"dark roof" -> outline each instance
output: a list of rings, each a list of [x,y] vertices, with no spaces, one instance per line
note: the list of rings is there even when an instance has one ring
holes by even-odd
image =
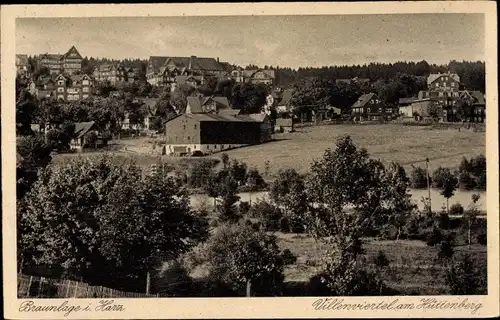
[[[63,57],[64,59],[70,55],[70,54],[75,53],[77,56],[77,58],[82,59],[82,57],[78,51],[75,47],[76,46],[72,46],[68,51],[68,52],[63,55]]]
[[[77,139],[82,137],[92,129],[93,129],[94,123],[94,121],[90,121],[92,122],[79,122],[75,123],[75,138],[77,138]]]
[[[59,54],[50,54],[46,53],[41,56],[42,59],[56,60],[58,61],[62,59],[63,57],[63,55]]]
[[[480,91],[469,91],[470,95],[475,99],[474,104],[485,105],[485,101],[484,96]]]
[[[151,64],[152,72],[157,73],[161,72],[160,71],[160,69],[165,63],[168,58],[169,57],[161,56],[150,56],[148,64],[148,69],[150,68],[150,64]]]
[[[235,115],[236,118],[250,122],[254,121],[257,122],[262,122],[268,117],[266,114],[260,113],[256,113],[254,114],[241,114]]]
[[[357,101],[353,104],[352,108],[360,107],[364,107],[375,95],[375,93],[367,93],[369,94],[364,94],[359,97]]]
[[[278,105],[288,105],[290,102],[293,95],[293,89],[286,89],[282,92],[281,97],[281,99]]]
[[[205,122],[244,122],[248,123],[249,122],[253,122],[255,123],[260,122],[247,115],[248,116],[242,116],[240,115],[236,116],[225,114],[202,113],[189,114],[187,113],[183,116],[189,117],[198,121]]]
[[[193,57],[169,57],[165,60],[164,65],[170,62],[174,64],[178,68],[189,68],[189,65],[191,70],[208,70],[223,71],[225,70],[225,66],[213,58],[208,58],[192,56]]]
[[[417,97],[410,97],[406,98],[400,98],[399,100],[399,104],[409,104],[415,100],[417,100]]]
[[[180,76],[176,76],[175,79],[178,84],[185,84],[188,79],[188,78],[192,78],[196,81],[200,82],[202,79],[202,77],[200,76],[182,75],[178,75]]]
[[[455,81],[460,82],[460,77],[455,73],[440,73],[436,74],[430,74],[427,79],[427,84],[429,85],[433,82],[439,78],[443,76],[448,76],[454,79]]]
[[[203,113],[203,106],[211,99],[215,101],[217,110],[224,109],[230,109],[229,103],[226,97],[214,96],[216,97],[207,97],[195,96],[193,97],[187,97],[187,102],[190,108],[191,113]]]

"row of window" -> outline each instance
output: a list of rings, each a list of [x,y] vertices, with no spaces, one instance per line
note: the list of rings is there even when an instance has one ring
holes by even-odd
[[[366,108],[366,112],[368,113],[373,112],[377,112],[382,113],[383,111],[384,113],[383,108],[379,107],[377,111],[377,108]],[[364,113],[364,108],[355,108],[352,110],[356,113]],[[386,108],[385,111],[387,113],[392,113],[392,108]]]
[[[75,93],[79,92],[79,88],[68,88],[68,93]],[[58,93],[63,93],[65,91],[63,87],[58,87],[57,90]],[[83,87],[82,90],[82,92],[89,92],[89,88],[87,87]]]
[[[455,87],[456,83],[454,82],[452,82],[450,83],[451,87]],[[435,85],[435,87],[440,87],[440,83],[438,82],[436,82]],[[443,82],[442,86],[445,87],[447,86],[445,82]]]

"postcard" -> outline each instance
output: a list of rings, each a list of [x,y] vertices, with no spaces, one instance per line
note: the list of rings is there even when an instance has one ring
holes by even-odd
[[[499,316],[499,247],[497,27],[496,3],[487,1],[419,1],[413,2],[118,4],[20,5],[1,6],[1,92],[4,315],[6,319],[182,319],[251,318],[488,317]]]

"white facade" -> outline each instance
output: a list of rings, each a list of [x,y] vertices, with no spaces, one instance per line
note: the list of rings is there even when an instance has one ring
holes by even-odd
[[[190,154],[196,151],[200,151],[204,154],[209,154],[240,147],[246,146],[249,144],[166,144],[166,155],[173,155],[177,153],[183,153]],[[177,150],[182,149],[182,152]]]

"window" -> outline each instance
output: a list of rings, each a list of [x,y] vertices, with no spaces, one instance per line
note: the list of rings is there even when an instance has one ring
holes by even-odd
[[[194,127],[195,131],[197,129],[197,125],[195,123]]]
[[[186,128],[185,124],[184,126],[183,124],[183,130],[187,129]]]
[[[207,150],[209,150],[210,149],[210,145],[207,145]]]
[[[64,88],[60,87],[61,88],[57,88],[57,92],[64,92]]]
[[[439,87],[439,83],[436,82],[435,85],[435,87]]]
[[[88,85],[89,83],[89,81],[87,80],[83,80],[82,83],[84,85]]]
[[[387,108],[386,111],[388,113],[392,113],[392,108]]]
[[[381,113],[382,112],[382,108],[378,108],[378,112]]]
[[[187,136],[187,140],[190,141],[190,136]]]
[[[64,85],[64,81],[63,80],[59,80],[58,83],[58,85],[63,86]]]
[[[83,87],[82,90],[84,92],[89,92],[89,88],[87,87]]]
[[[451,82],[451,87],[454,87],[455,86],[455,82]]]
[[[370,108],[367,108],[367,112],[369,113],[370,112]]]
[[[363,113],[364,112],[364,108],[360,108],[360,112]]]
[[[438,95],[439,97],[443,97],[443,92],[439,92]]]

